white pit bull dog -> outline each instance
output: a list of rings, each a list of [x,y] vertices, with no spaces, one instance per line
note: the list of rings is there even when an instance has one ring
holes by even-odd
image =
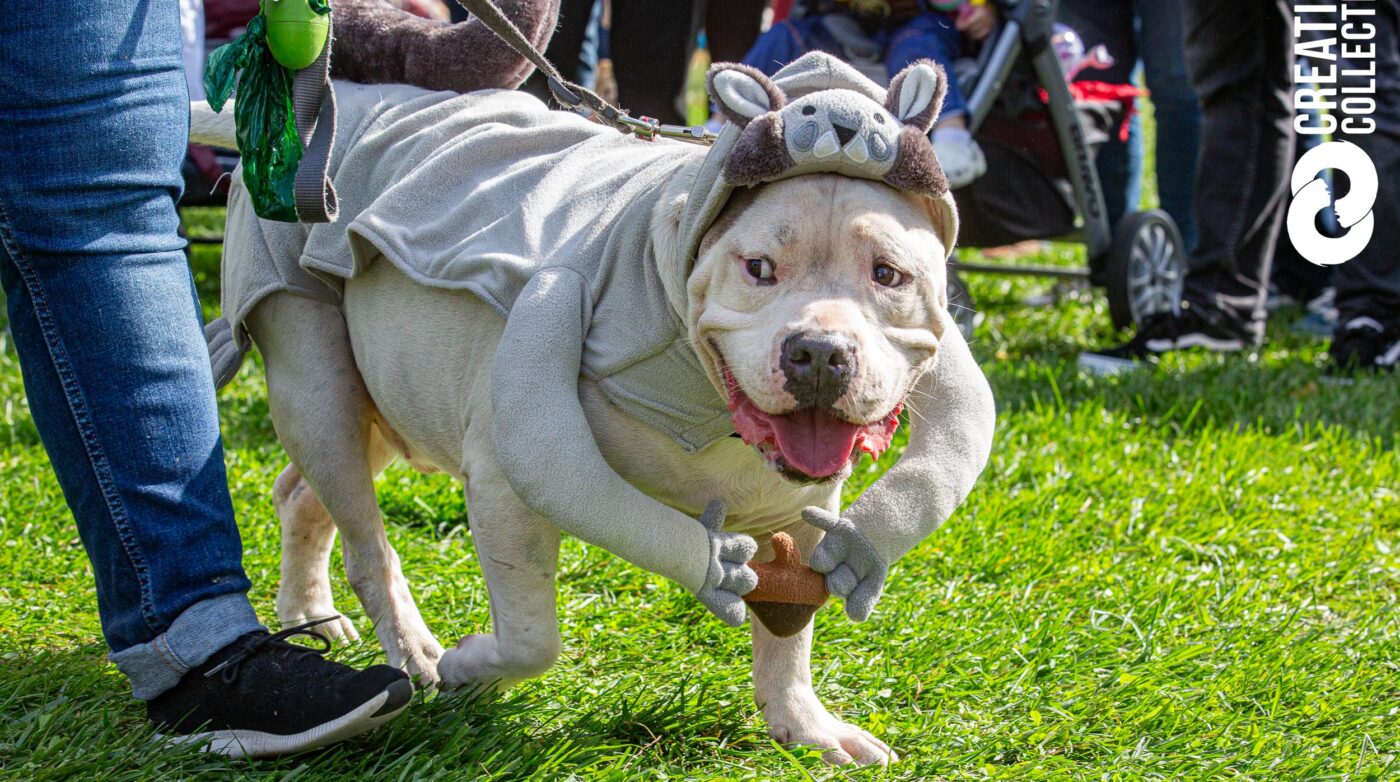
[[[956,213],[926,138],[941,103],[944,76],[928,62],[913,65],[884,91],[832,57],[814,53],[769,79],[739,65],[712,68],[709,90],[730,121],[713,148],[633,139],[513,92],[444,93],[402,86],[336,85],[342,120],[330,171],[341,198],[342,224],[309,227],[259,221],[239,188],[231,195],[224,260],[224,352],[215,358],[229,368],[229,344],[256,343],[264,355],[271,414],[291,462],[274,489],[284,540],[279,615],[285,625],[334,615],[327,562],[339,529],[349,577],[391,662],[430,683],[509,685],[548,670],[560,652],[554,582],[561,529],[682,585],[725,622],[741,624],[756,577],[747,562],[771,557],[770,535],[787,531],[855,621],[867,618],[881,592],[888,567],[948,518],[970,490],[988,457],[995,418],[990,389],[947,311],[945,264],[956,235]],[[475,546],[491,597],[492,632],[467,636],[445,653],[422,620],[383,527],[372,479],[398,456],[425,471],[447,471],[465,484]],[[813,690],[809,669],[812,627],[782,639],[753,622],[755,696],[777,740],[826,748],[830,762],[888,763],[895,753],[872,735],[829,714]],[[913,430],[901,459],[848,510],[839,506],[841,484],[861,456],[888,448],[903,409]],[[327,624],[331,636],[355,637],[349,621]],[[205,137],[229,143],[232,127]]]

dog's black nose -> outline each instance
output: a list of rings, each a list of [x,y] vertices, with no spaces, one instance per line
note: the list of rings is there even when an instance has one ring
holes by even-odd
[[[841,145],[844,146],[857,134],[857,127],[849,127],[833,121],[832,126]]]
[[[780,359],[780,367],[787,379],[785,388],[796,400],[800,407],[831,407],[846,391],[855,368],[856,351],[851,342],[842,335],[820,332],[797,332],[784,339]]]

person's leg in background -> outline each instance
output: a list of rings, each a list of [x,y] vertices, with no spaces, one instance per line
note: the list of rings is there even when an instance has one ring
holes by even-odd
[[[561,0],[557,25],[544,53],[549,62],[554,64],[564,78],[589,86],[584,80],[582,60],[590,25],[594,17],[595,4],[601,0]],[[552,99],[544,76],[536,70],[520,88],[548,102]],[[454,22],[460,5],[453,1]],[[463,19],[467,18],[466,11],[462,9]]]
[[[704,27],[712,62],[741,62],[758,37],[761,29],[764,9],[767,4],[765,0],[706,0],[704,12]]]
[[[1105,45],[1114,60],[1113,66],[1105,70],[1089,69],[1080,76],[1085,80],[1124,84],[1132,82],[1139,55],[1135,34],[1134,2],[1130,0],[1062,0],[1059,11],[1060,21],[1072,28],[1079,34],[1087,49],[1100,44]],[[1135,115],[1130,119],[1128,140],[1124,142],[1113,136],[1098,147],[1095,160],[1110,226],[1116,227],[1123,214],[1137,208],[1140,199],[1143,162],[1142,129],[1140,119]]]
[[[822,48],[815,35],[819,31],[820,23],[816,18],[786,19],[775,24],[757,38],[741,61],[770,77],[783,67],[815,48]]]
[[[651,116],[664,123],[686,124],[680,106],[686,84],[693,39],[693,0],[670,0],[664,4],[644,0],[612,0],[611,54],[615,70],[620,107],[637,116]]]
[[[940,13],[923,13],[906,22],[892,33],[886,56],[887,75],[891,79],[910,64],[921,59],[931,59],[943,67],[948,82],[943,105],[931,137],[935,153],[951,187],[959,188],[971,183],[986,171],[985,155],[968,130],[966,102],[955,75],[953,65],[961,50],[961,36],[950,18]]]
[[[1293,146],[1291,5],[1287,0],[1261,0],[1224,4],[1203,0],[1186,0],[1187,62],[1202,105],[1202,133],[1196,184],[1197,247],[1189,256],[1181,309],[1147,318],[1125,345],[1081,354],[1080,366],[1091,372],[1108,373],[1129,369],[1144,359],[1171,351],[1198,347],[1220,352],[1238,351],[1262,341],[1266,314],[1267,280],[1287,198]]]
[[[1334,369],[1376,369],[1394,371],[1400,363],[1400,17],[1395,2],[1375,3],[1375,17],[1353,17],[1353,22],[1375,24],[1375,48],[1375,131],[1369,134],[1337,133],[1334,138],[1353,142],[1369,155],[1379,175],[1379,192],[1373,208],[1375,230],[1366,248],[1357,257],[1334,267],[1337,291],[1338,326],[1330,353]],[[1341,86],[1366,87],[1370,82],[1370,76],[1346,76],[1343,71]],[[1370,63],[1342,61],[1341,68],[1367,69]]]
[[[1287,0],[1252,0],[1246,3],[1220,4],[1203,0],[1187,0],[1187,52],[1189,67],[1202,104],[1202,140],[1197,181],[1198,245],[1190,257],[1184,296],[1189,304],[1206,312],[1222,314],[1251,341],[1258,343],[1263,335],[1267,281],[1288,192],[1288,180],[1294,142],[1291,75],[1292,53],[1291,7]]]
[[[1293,303],[1306,305],[1308,313],[1289,327],[1296,332],[1331,337],[1336,324],[1335,290],[1332,286],[1334,267],[1315,265],[1301,256],[1286,230],[1280,230],[1274,253],[1274,260],[1269,281],[1269,308],[1270,312]],[[1294,163],[1311,149],[1324,142],[1324,137],[1310,134],[1298,134],[1295,146]],[[1315,218],[1320,231],[1328,235],[1335,235],[1336,224],[1330,211],[1324,211]],[[1308,110],[1312,118],[1308,124],[1315,127],[1321,124],[1321,114],[1315,110]]]
[[[173,1],[111,0],[100,4],[55,0],[40,15],[0,13],[0,276],[32,414],[92,564],[104,636],[136,697],[148,701],[183,687],[202,665],[247,639],[266,638],[246,595],[250,583],[241,566],[241,545],[226,481],[214,391],[192,279],[182,251],[176,208],[189,113],[181,59],[179,5]]]
[[[1183,20],[1183,0],[1135,0],[1134,6],[1138,19],[1138,50],[1153,107],[1156,126],[1156,179],[1160,205],[1175,221],[1188,253],[1194,248],[1197,238],[1194,204],[1195,200],[1195,180],[1200,140],[1201,116],[1199,103],[1186,68]],[[1130,200],[1127,204],[1128,209],[1137,209],[1137,202]]]

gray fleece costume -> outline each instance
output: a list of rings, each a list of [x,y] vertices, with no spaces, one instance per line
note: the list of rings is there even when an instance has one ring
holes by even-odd
[[[810,173],[829,172],[886,182],[900,189],[942,199],[947,189],[926,136],[937,114],[946,80],[932,63],[913,64],[884,91],[835,58],[815,52],[783,69],[772,82],[745,66],[719,65],[710,73],[710,92],[729,120],[713,148],[633,139],[515,92],[444,93],[410,87],[336,84],[341,126],[329,169],[350,226],[281,224],[253,219],[244,199],[232,199],[229,218],[252,232],[240,242],[245,257],[224,269],[223,307],[240,348],[248,347],[243,321],[260,299],[279,289],[335,303],[342,283],[381,256],[424,285],[469,290],[507,318],[501,354],[525,359],[498,362],[492,393],[509,394],[530,385],[561,385],[560,407],[579,407],[569,378],[516,377],[522,364],[547,373],[550,366],[595,380],[612,403],[695,452],[734,431],[725,402],[710,384],[665,289],[684,290],[685,279],[661,281],[660,268],[687,274],[692,263],[657,264],[651,240],[652,205],[679,169],[702,158],[680,227],[688,262],[734,188]],[[581,428],[553,441],[559,448],[577,442],[579,452],[540,460],[534,431],[518,417],[497,419],[495,437],[503,469],[520,499],[567,530],[630,559],[663,564],[652,568],[687,587],[726,621],[741,623],[745,612],[738,597],[753,587],[752,572],[742,567],[754,549],[718,532],[722,511],[708,510],[702,527],[648,521],[648,506],[626,500],[637,493],[603,463],[580,411],[565,410],[548,425]],[[950,514],[984,464],[990,430],[964,437],[976,463],[944,493],[931,489],[933,508],[900,508],[916,515],[906,523],[862,529],[850,520],[807,515],[829,535],[812,560],[853,617],[863,620],[879,595],[886,567]],[[574,492],[565,504],[548,465],[560,460],[577,465],[595,491]],[[707,537],[712,553],[705,573],[681,561],[668,570],[666,551],[679,545],[701,545]],[[908,505],[903,484],[889,497],[895,506]]]

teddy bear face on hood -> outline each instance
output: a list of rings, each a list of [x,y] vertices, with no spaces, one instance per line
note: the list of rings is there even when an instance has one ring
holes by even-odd
[[[946,76],[938,64],[925,60],[913,63],[892,80],[883,105],[852,89],[823,89],[790,100],[776,84],[754,68],[736,64],[720,64],[711,69],[708,80],[709,94],[730,121],[744,128],[741,137],[725,162],[724,177],[733,185],[751,185],[806,173],[831,173],[883,181],[901,190],[937,198],[947,193],[947,181],[934,156],[928,134],[938,116],[946,88]]]

